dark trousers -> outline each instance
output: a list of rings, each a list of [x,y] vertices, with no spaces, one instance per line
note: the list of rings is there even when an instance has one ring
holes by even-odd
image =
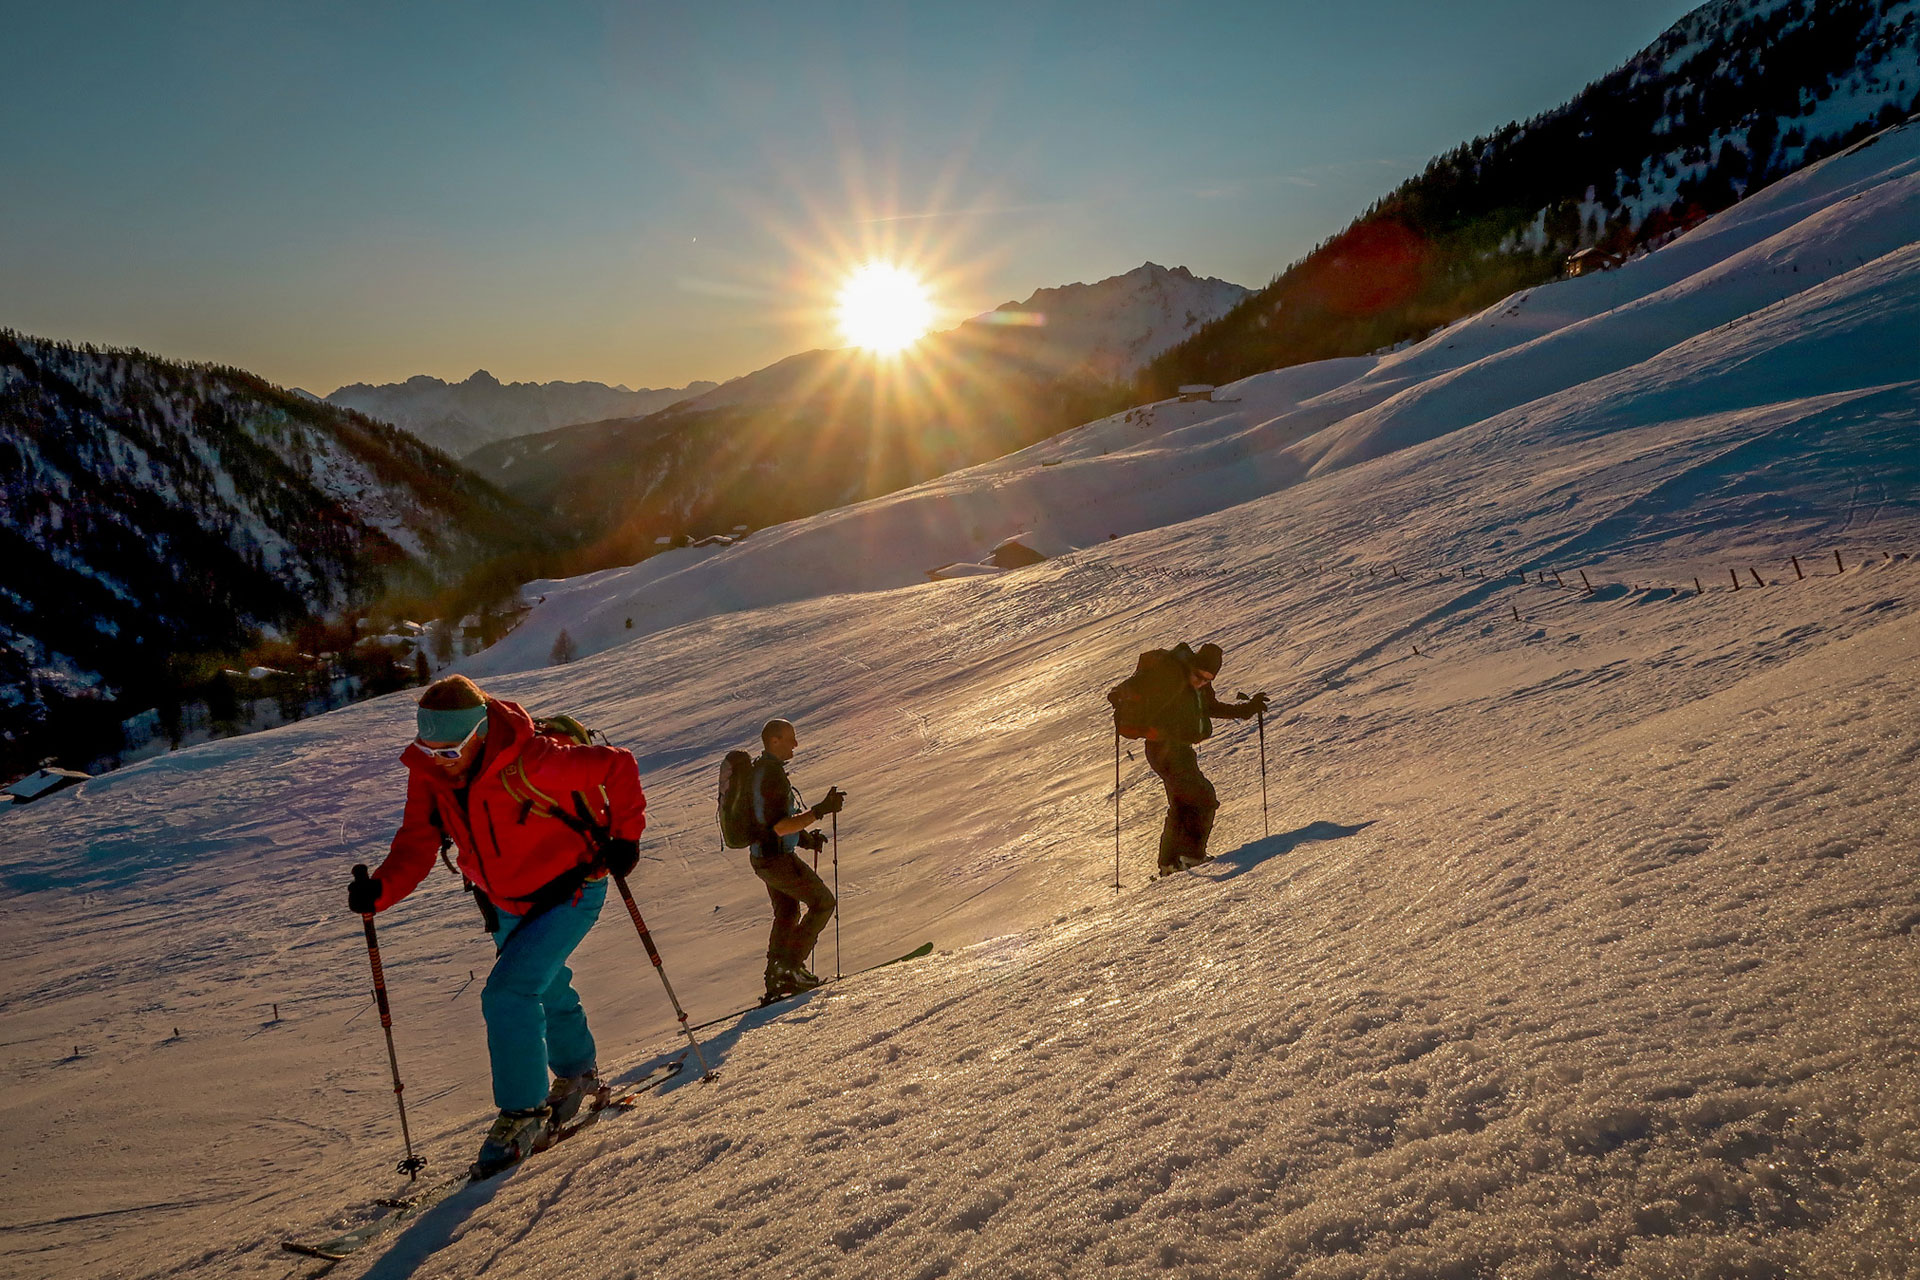
[[[1163,780],[1169,806],[1159,845],[1158,864],[1161,869],[1174,868],[1182,856],[1204,857],[1219,803],[1214,787],[1201,772],[1193,745],[1149,740],[1144,748],[1148,766]]]
[[[768,964],[801,964],[812,950],[819,935],[832,917],[837,899],[815,871],[800,860],[793,851],[783,851],[766,859],[756,852],[750,859],[755,874],[766,884],[773,910],[773,922],[768,945]],[[803,906],[807,909],[804,918],[800,915]]]

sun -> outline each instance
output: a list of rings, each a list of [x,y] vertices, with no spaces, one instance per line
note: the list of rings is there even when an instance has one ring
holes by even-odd
[[[927,334],[934,320],[934,310],[925,284],[913,274],[892,263],[873,261],[862,265],[850,275],[838,294],[837,313],[842,332],[848,343],[882,354],[897,353]]]

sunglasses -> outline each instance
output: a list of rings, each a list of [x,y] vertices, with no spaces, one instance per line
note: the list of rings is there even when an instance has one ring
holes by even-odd
[[[414,745],[430,757],[441,760],[456,761],[461,757],[468,745],[479,731],[478,725],[458,744],[451,747],[432,747],[416,739]]]

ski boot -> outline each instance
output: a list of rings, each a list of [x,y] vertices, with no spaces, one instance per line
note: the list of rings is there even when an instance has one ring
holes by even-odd
[[[477,1180],[491,1177],[519,1162],[535,1151],[548,1132],[549,1110],[544,1106],[523,1110],[504,1110],[500,1113],[469,1170],[470,1177]]]
[[[604,1104],[606,1087],[598,1076],[596,1068],[588,1068],[583,1072],[572,1075],[555,1077],[545,1104],[550,1112],[549,1131],[558,1131],[574,1119],[585,1103],[595,1109]]]
[[[823,985],[824,980],[805,967],[802,963],[794,962],[785,966],[786,977],[795,991],[808,991]]]

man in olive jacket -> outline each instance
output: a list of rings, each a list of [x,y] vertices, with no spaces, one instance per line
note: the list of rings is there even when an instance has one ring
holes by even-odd
[[[814,870],[799,859],[796,850],[802,844],[816,852],[826,844],[823,834],[807,829],[841,810],[846,794],[833,786],[819,803],[805,808],[785,769],[798,747],[797,729],[789,720],[773,718],[762,727],[763,754],[753,763],[753,814],[757,833],[750,857],[751,868],[767,887],[773,911],[765,974],[767,1000],[820,986],[822,981],[805,963],[836,907],[836,898]]]
[[[1170,651],[1186,670],[1186,688],[1166,706],[1145,745],[1146,762],[1164,783],[1169,805],[1159,845],[1158,870],[1164,876],[1211,860],[1207,847],[1219,803],[1214,786],[1200,770],[1194,746],[1212,735],[1211,718],[1243,720],[1257,716],[1269,703],[1264,691],[1230,706],[1220,701],[1211,685],[1222,664],[1223,649],[1210,642],[1193,649],[1183,642]]]

